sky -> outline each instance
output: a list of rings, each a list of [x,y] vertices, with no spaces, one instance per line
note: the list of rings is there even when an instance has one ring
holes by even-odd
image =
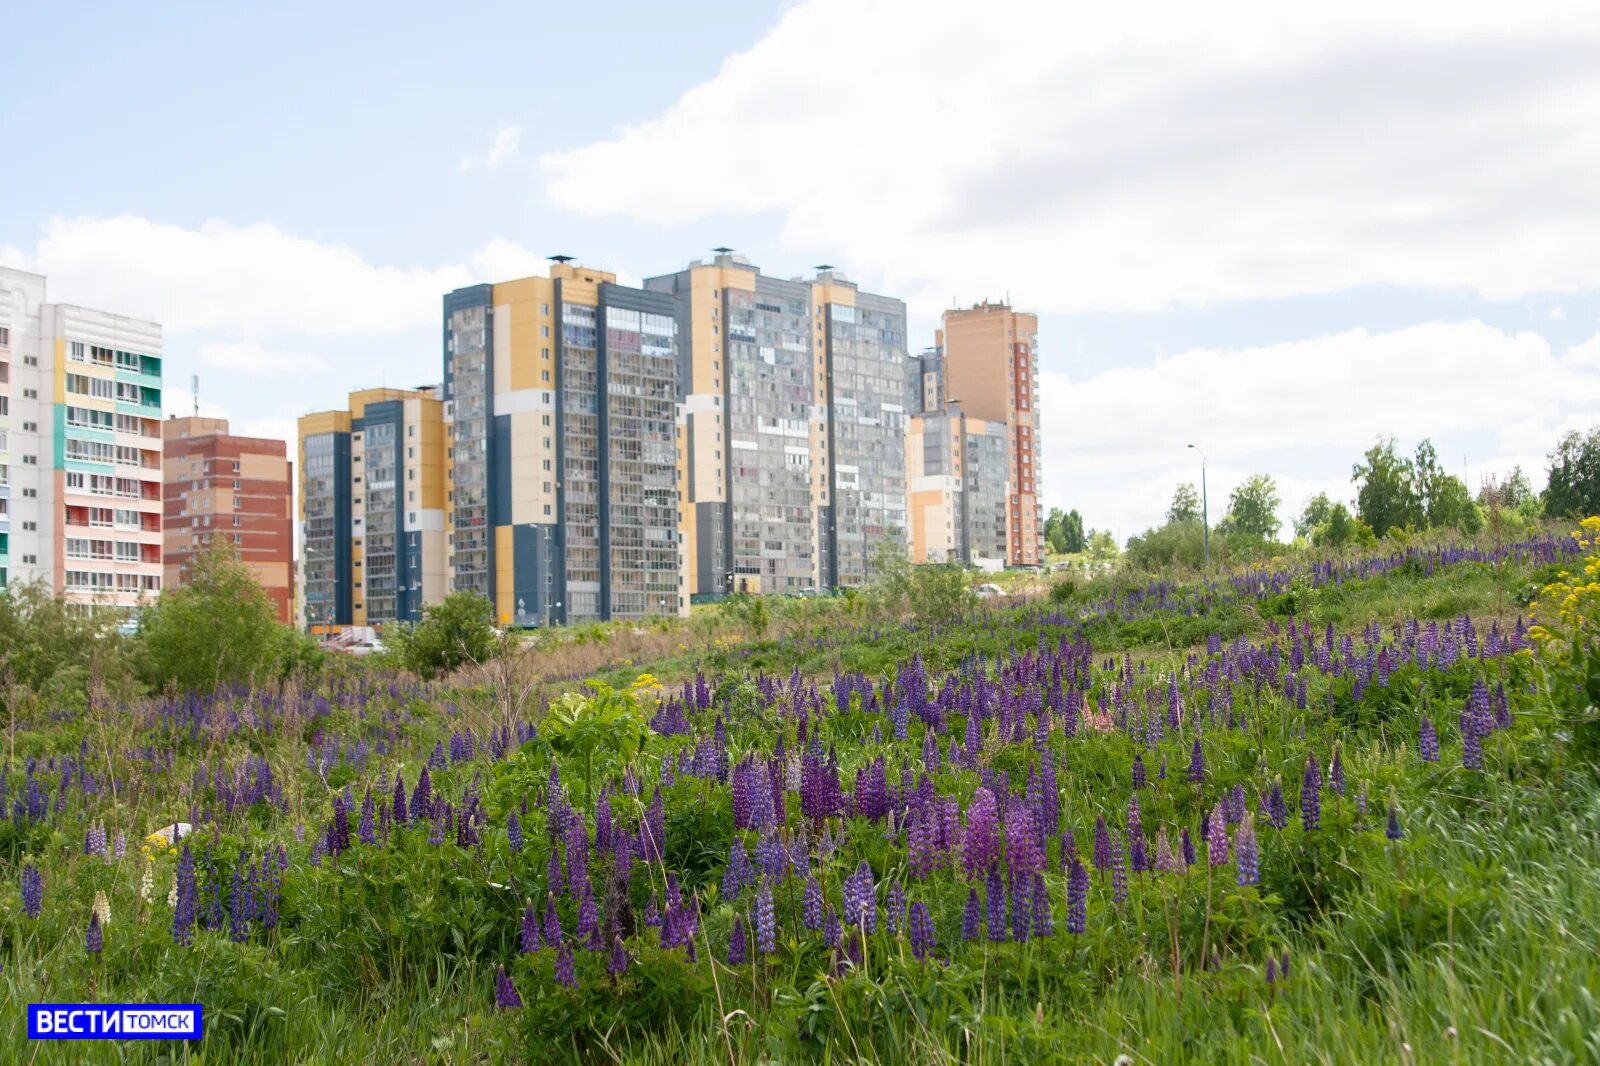
[[[1471,485],[1520,463],[1538,485],[1559,434],[1600,423],[1600,6],[1589,0],[1300,4],[1261,2],[1085,4],[1060,0],[814,0],[584,5],[541,3],[290,3],[264,5],[66,3],[21,5],[7,13],[7,61],[0,65],[0,262],[48,274],[50,298],[158,320],[165,326],[167,410],[186,414],[196,373],[202,413],[229,416],[236,431],[292,439],[297,415],[338,406],[353,387],[422,385],[440,379],[440,295],[457,286],[545,272],[547,255],[566,254],[635,282],[729,245],[780,277],[832,262],[865,288],[907,300],[912,350],[930,345],[942,309],[1000,297],[1040,314],[1043,498],[1124,539],[1160,519],[1176,483],[1200,479],[1193,443],[1205,453],[1213,519],[1249,473],[1277,478],[1286,523],[1314,491],[1352,498],[1351,467],[1382,434],[1409,450],[1424,436]]]

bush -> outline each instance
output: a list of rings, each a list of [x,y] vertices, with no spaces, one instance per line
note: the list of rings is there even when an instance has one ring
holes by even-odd
[[[138,634],[144,657],[144,677],[153,688],[173,686],[189,691],[212,691],[224,685],[250,681],[273,682],[284,680],[295,669],[314,668],[320,657],[297,632],[277,622],[272,602],[240,560],[233,542],[219,538],[192,561],[187,582],[181,587],[165,590],[158,602],[141,614]]]
[[[427,679],[449,673],[469,663],[486,661],[494,646],[493,607],[486,598],[468,591],[455,591],[439,603],[426,607],[422,621],[412,626],[397,626],[386,630],[384,636],[397,665]]]

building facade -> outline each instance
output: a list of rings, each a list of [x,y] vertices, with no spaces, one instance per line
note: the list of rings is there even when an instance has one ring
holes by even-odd
[[[292,623],[294,606],[291,466],[285,441],[230,435],[228,420],[196,417],[169,418],[162,425],[164,444],[163,476],[164,486],[163,555],[165,588],[181,587],[186,581],[190,562],[219,535],[233,542],[241,560],[273,603],[279,622]]]
[[[156,323],[46,300],[45,277],[0,267],[0,582],[42,580],[77,606],[129,610],[158,596],[162,586],[162,330]]]
[[[835,270],[822,268],[812,280],[768,277],[743,257],[718,248],[713,259],[645,282],[646,288],[675,298],[680,333],[678,439],[686,586],[694,597],[715,598],[732,592],[779,593],[866,583],[874,574],[883,544],[904,545],[906,529],[904,446],[908,370],[905,309],[900,301],[862,292]]]
[[[562,257],[547,276],[467,287],[443,297],[444,397],[448,430],[447,571],[450,587],[474,591],[491,600],[501,624],[528,626],[674,615],[687,611],[678,528],[676,304],[669,296],[620,285],[613,274],[572,265]]]
[[[1005,425],[968,417],[957,408],[912,415],[906,441],[906,457],[911,537],[910,559],[914,563],[963,563],[996,570],[1005,565],[1007,549],[1008,461],[1007,433]]]
[[[302,538],[300,581],[301,623],[314,632],[334,632],[350,626],[372,627],[419,621],[425,606],[441,601],[447,592],[445,511],[446,477],[444,405],[436,386],[406,390],[386,388],[360,390],[349,395],[348,409],[307,414],[299,420],[299,508]]]
[[[971,417],[1005,425],[1007,433],[1009,497],[1007,503],[1006,560],[1009,565],[1039,565],[1045,560],[1039,485],[1041,476],[1038,407],[1037,315],[1014,310],[1008,305],[985,301],[970,308],[945,311],[938,343],[942,357],[943,405],[958,406]]]

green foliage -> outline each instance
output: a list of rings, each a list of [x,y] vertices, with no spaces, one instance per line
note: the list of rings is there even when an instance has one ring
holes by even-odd
[[[1044,538],[1051,552],[1058,554],[1075,554],[1085,550],[1087,542],[1081,515],[1076,509],[1065,513],[1058,508],[1053,508],[1045,521]]]
[[[1561,438],[1549,454],[1548,482],[1544,497],[1544,513],[1552,517],[1578,518],[1600,513],[1600,425],[1583,435],[1571,430]]]
[[[1166,518],[1169,525],[1178,525],[1199,522],[1202,517],[1202,498],[1200,493],[1192,483],[1180,483],[1175,490]]]
[[[219,537],[191,561],[185,584],[165,590],[158,601],[139,615],[138,639],[142,648],[145,680],[155,690],[174,686],[184,691],[209,692],[225,685],[247,682],[267,683],[285,680],[294,669],[316,669],[321,655],[292,629],[277,622],[272,603],[241,560],[231,540]]]
[[[135,679],[134,650],[117,629],[118,616],[112,612],[91,612],[71,608],[42,582],[13,583],[0,593],[0,708],[9,708],[14,698],[35,698],[48,707],[77,710],[85,707],[91,678],[97,679],[114,693],[127,694]]]
[[[1254,474],[1232,492],[1227,513],[1218,530],[1225,535],[1237,535],[1252,541],[1273,542],[1281,525],[1276,514],[1280,501],[1275,480],[1266,474]]]
[[[470,591],[459,590],[449,594],[440,602],[426,607],[421,621],[411,626],[394,626],[385,630],[384,638],[389,651],[400,666],[424,678],[435,678],[452,672],[469,663],[482,663],[491,657],[495,647],[492,604],[485,598]]]

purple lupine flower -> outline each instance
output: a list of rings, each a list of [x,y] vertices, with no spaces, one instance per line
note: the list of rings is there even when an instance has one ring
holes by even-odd
[[[543,933],[546,944],[555,945],[561,942],[563,937],[558,911],[553,893],[547,892],[547,900],[543,920]]]
[[[98,913],[92,911],[87,930],[85,945],[87,953],[97,956],[103,949],[103,936]]]
[[[971,887],[964,909],[961,939],[964,943],[977,939],[982,921],[982,911],[976,887]]]
[[[844,922],[852,928],[864,928],[869,935],[875,932],[877,923],[877,911],[875,899],[875,887],[871,869],[866,860],[862,860],[855,873],[845,880],[843,887],[844,897]]]
[[[1259,883],[1259,848],[1251,814],[1247,813],[1236,828],[1234,840],[1237,878],[1239,886],[1251,886]]]
[[[814,932],[820,929],[822,922],[823,899],[819,883],[814,876],[807,876],[802,898],[802,915],[804,924],[807,929]]]
[[[188,844],[184,844],[181,850],[176,873],[176,899],[173,918],[172,931],[174,942],[180,945],[188,945],[192,938],[192,932],[196,917],[198,891],[196,883],[194,858]]]
[[[1431,720],[1427,715],[1423,715],[1420,728],[1419,739],[1420,758],[1425,762],[1433,763],[1439,761],[1439,743],[1436,730]]]
[[[521,922],[520,952],[526,954],[536,952],[542,947],[538,918],[531,898],[526,903]]]
[[[555,965],[555,978],[558,983],[568,988],[577,988],[573,956],[569,942],[562,939],[557,945]]]
[[[1187,778],[1192,783],[1202,783],[1205,778],[1205,767],[1203,749],[1200,737],[1196,736],[1193,742],[1190,760],[1187,772]]]
[[[1092,859],[1093,864],[1097,871],[1104,872],[1111,867],[1112,847],[1109,831],[1103,815],[1099,815],[1096,820]]]
[[[1266,802],[1266,808],[1269,822],[1276,829],[1283,829],[1287,824],[1288,819],[1286,803],[1282,788],[1281,778],[1275,777],[1269,790]]]
[[[510,850],[514,853],[521,853],[524,842],[521,822],[517,811],[513,810],[509,816],[507,826],[507,833]]]
[[[406,794],[402,778],[397,771],[393,791],[391,816],[393,823],[397,826],[404,825],[407,821],[408,811]]]
[[[975,878],[990,868],[999,855],[999,843],[997,829],[997,812],[994,794],[987,787],[979,787],[968,809],[968,823],[963,845],[963,861],[968,878]]]
[[[1321,802],[1321,776],[1314,757],[1309,757],[1304,772],[1300,801],[1303,826],[1308,831],[1314,831],[1320,828]]]
[[[742,966],[748,960],[748,948],[746,927],[742,913],[736,912],[730,933],[727,960],[728,966]]]
[[[1111,864],[1113,892],[1113,901],[1119,905],[1125,902],[1128,896],[1128,881],[1121,836],[1119,834],[1113,838]]]
[[[1206,825],[1206,843],[1209,865],[1214,868],[1224,865],[1228,858],[1228,843],[1225,823],[1220,803],[1218,803],[1211,812]]]
[[[898,935],[901,917],[906,911],[906,898],[904,890],[899,882],[895,882],[890,887],[887,899],[886,924],[887,930],[890,936]]]
[[[42,911],[43,887],[42,875],[35,864],[29,863],[24,866],[21,879],[21,895],[24,911],[29,918],[38,918]]]
[[[1480,733],[1478,723],[1468,714],[1462,721],[1462,764],[1464,769],[1475,771],[1483,771],[1483,757]]]
[[[358,831],[358,838],[364,844],[376,844],[375,821],[375,807],[372,792],[369,787],[364,797]]]
[[[909,929],[912,953],[919,960],[925,960],[936,947],[936,942],[933,921],[927,905],[921,899],[910,904],[909,921]]]
[[[1067,903],[1067,928],[1069,932],[1079,934],[1086,932],[1087,898],[1089,883],[1087,872],[1079,859],[1074,855],[1068,880]]]
[[[1043,873],[1035,873],[1031,892],[1033,936],[1049,938],[1053,936],[1053,911]]]
[[[1400,822],[1397,808],[1392,802],[1388,807],[1385,835],[1390,841],[1397,841],[1404,837]]]
[[[757,945],[762,954],[773,954],[776,950],[776,938],[775,911],[770,880],[763,879],[757,891],[755,911],[756,935]]]
[[[506,971],[503,964],[497,967],[495,983],[495,997],[497,1009],[514,1009],[522,1006],[522,1000]]]
[[[986,882],[987,923],[989,939],[993,942],[1003,942],[1007,937],[1005,914],[1005,893],[998,867],[991,867]]]

